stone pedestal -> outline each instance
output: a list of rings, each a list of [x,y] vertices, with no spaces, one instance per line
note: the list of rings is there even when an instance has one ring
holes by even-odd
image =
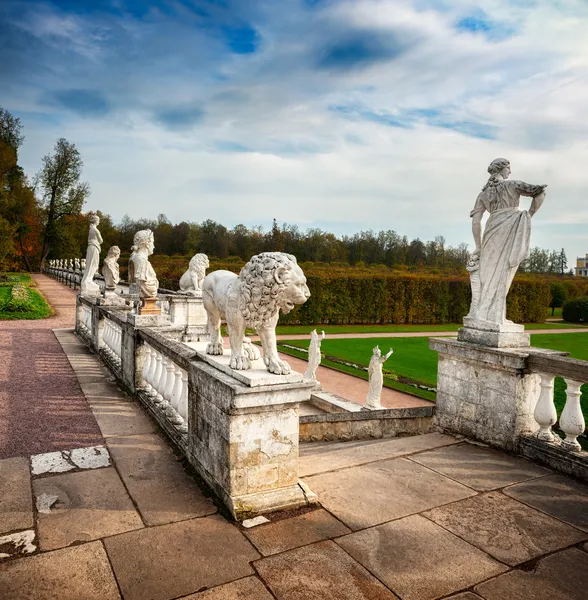
[[[193,342],[202,341],[207,338],[207,314],[203,305],[202,292],[199,290],[190,294],[171,296],[169,301],[170,303],[170,318],[173,325],[180,325],[185,326],[184,342]]]
[[[226,366],[222,357],[208,357],[203,352],[205,344],[201,344],[198,356],[207,360],[193,362],[190,371],[190,412],[188,422],[188,459],[228,507],[235,518],[240,519],[256,514],[287,508],[295,508],[316,502],[316,496],[298,480],[299,403],[309,399],[313,385],[300,374],[292,373],[287,376],[269,374],[261,361],[255,361],[253,370],[233,371]]]
[[[167,315],[159,314],[139,314],[127,313],[126,321],[135,327],[163,327],[171,325],[171,323]]]
[[[510,322],[501,325],[468,317],[464,317],[464,327],[458,330],[458,340],[464,342],[495,348],[526,348],[530,347],[530,334],[525,332],[523,325],[517,324]]]
[[[513,349],[492,348],[447,338],[430,338],[430,347],[439,353],[435,424],[448,432],[460,434],[509,451],[517,450],[521,436],[530,434],[537,429],[533,413],[539,393],[539,375],[528,373],[526,368],[529,351]]]

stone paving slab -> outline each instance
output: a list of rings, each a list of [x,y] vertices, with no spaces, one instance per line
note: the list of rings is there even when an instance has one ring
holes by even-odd
[[[168,445],[158,435],[150,434],[117,438],[107,438],[107,445],[114,458],[118,470],[131,496],[147,525],[158,525],[212,514],[216,512],[216,507],[210,499],[205,497],[191,476],[186,473]]]
[[[79,448],[35,455],[31,456],[31,469],[32,475],[40,475],[50,473],[61,473],[79,469],[95,469],[110,466],[110,456],[105,446],[94,446],[93,447]]]
[[[256,561],[255,566],[261,576],[279,600],[392,600],[398,598],[387,589],[371,574],[332,541],[324,541]]]
[[[476,586],[475,591],[487,600],[585,600],[588,596],[588,553],[572,548],[541,559],[533,569],[515,570]]]
[[[447,600],[479,600],[482,598],[479,596],[471,592],[464,592],[459,594],[448,597]]]
[[[35,530],[31,529],[5,535],[0,535],[0,560],[14,557],[25,556],[33,553],[37,550]]]
[[[76,542],[84,542],[127,531],[142,528],[143,524],[114,468],[107,468],[96,471],[85,471],[52,476],[33,481],[33,486],[36,499],[44,494],[58,497],[48,513],[38,513],[39,544],[43,551],[68,546]]]
[[[366,441],[333,443],[327,442],[300,444],[299,476],[302,477],[369,463],[406,455],[460,442],[451,436],[436,433],[408,437]]]
[[[587,538],[587,534],[582,532],[510,498],[499,492],[491,492],[434,509],[423,515],[501,561],[512,566],[519,564],[579,542]]]
[[[516,483],[550,474],[552,472],[525,459],[487,448],[479,447],[469,443],[463,443],[422,453],[411,457],[414,461],[462,483],[479,491],[488,491]]]
[[[0,564],[0,597],[4,600],[120,600],[120,595],[104,549],[99,541],[15,560]]]
[[[24,457],[8,458],[0,461],[0,534],[18,530],[23,530],[33,527],[33,513],[32,496],[30,480],[29,463],[28,459]]]
[[[98,400],[91,398],[89,400],[91,409],[98,424],[104,438],[136,435],[154,433],[156,429],[154,424],[137,403],[123,400]]]
[[[322,505],[350,528],[354,530],[360,529],[403,517],[474,495],[472,490],[433,471],[404,458],[397,458],[306,478],[305,482],[318,496]]]
[[[396,521],[351,534],[337,540],[338,544],[404,600],[431,600],[466,588],[505,571],[506,567],[458,537],[419,515],[414,515]]]
[[[258,553],[237,528],[218,516],[210,516],[131,532],[105,539],[104,543],[125,600],[165,600],[194,593],[208,587],[212,587],[254,574],[249,562],[259,558]]]
[[[243,532],[264,556],[270,555],[294,548],[350,533],[348,528],[324,510],[320,509],[308,513],[253,528]]]
[[[580,483],[561,475],[552,475],[535,481],[531,481],[512,486],[504,490],[505,494],[522,502],[557,518],[588,533],[588,485]]]
[[[200,593],[192,594],[183,598],[182,600],[274,600],[274,598],[259,579],[255,577],[246,577],[246,578],[223,585],[217,587]]]

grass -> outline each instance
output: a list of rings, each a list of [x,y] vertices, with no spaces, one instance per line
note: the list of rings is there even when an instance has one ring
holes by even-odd
[[[320,331],[324,330],[326,334],[369,333],[397,333],[420,332],[435,332],[456,331],[464,325],[460,324],[411,325],[383,324],[381,325],[286,325],[276,327],[276,333],[279,335],[288,335],[309,334],[314,329]],[[565,323],[531,323],[525,325],[526,330],[549,329],[555,329],[585,327],[577,324]]]
[[[48,317],[53,314],[53,310],[40,292],[33,287],[35,284],[30,275],[26,273],[10,273],[6,274],[0,274],[0,320],[34,320]],[[26,285],[28,288],[29,301],[27,303],[29,310],[21,312],[10,312],[4,309],[12,297],[12,289],[13,285],[18,283]],[[4,280],[6,276],[8,280]]]
[[[435,394],[417,387],[407,385],[407,381],[435,388],[437,381],[437,353],[429,349],[428,337],[408,338],[374,338],[334,339],[325,339],[320,348],[325,358],[321,364],[367,379],[366,372],[328,360],[328,356],[367,368],[374,345],[379,345],[382,352],[386,352],[391,346],[395,352],[384,365],[384,369],[392,372],[399,380],[385,377],[385,386],[405,391],[429,400],[434,400]],[[532,346],[570,352],[570,357],[588,361],[588,331],[587,333],[549,334],[532,334],[531,340]],[[559,416],[565,403],[565,381],[558,376],[555,382],[554,399]],[[284,344],[301,348],[308,348],[310,340],[291,340],[279,342],[280,350],[306,359],[308,354],[285,348]],[[586,420],[588,423],[588,382],[582,386],[581,406]]]

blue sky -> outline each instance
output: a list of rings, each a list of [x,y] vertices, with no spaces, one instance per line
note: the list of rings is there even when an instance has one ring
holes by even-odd
[[[113,216],[152,217],[163,211],[172,221],[214,219],[230,227],[239,223],[269,226],[273,218],[305,227],[320,227],[339,234],[368,229],[390,229],[427,240],[442,234],[451,245],[471,240],[469,212],[485,179],[488,162],[501,155],[511,159],[513,178],[549,184],[547,200],[535,218],[532,245],[566,249],[570,259],[588,252],[588,149],[588,4],[582,0],[308,0],[110,0],[41,2],[4,0],[0,5],[0,104],[21,118],[27,136],[20,158],[28,174],[34,174],[59,136],[77,144],[85,161],[84,176],[93,189],[86,208],[103,210]]]

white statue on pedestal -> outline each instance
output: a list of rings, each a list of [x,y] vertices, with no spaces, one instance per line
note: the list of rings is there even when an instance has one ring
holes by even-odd
[[[154,307],[159,285],[156,274],[148,258],[154,252],[154,238],[152,230],[141,230],[134,235],[134,250],[131,256],[129,266],[129,283],[138,285],[139,290],[139,294],[143,301],[144,307],[148,304]]]
[[[316,371],[321,361],[321,341],[326,338],[324,330],[322,332],[322,336],[319,336],[315,328],[311,333],[311,340],[309,348],[309,352],[308,367],[303,376],[313,379],[319,383],[316,379]]]
[[[266,369],[274,374],[288,374],[291,370],[289,364],[278,357],[275,331],[280,311],[287,314],[297,305],[304,303],[310,296],[305,277],[294,256],[280,252],[265,252],[251,258],[238,275],[224,270],[215,271],[207,275],[202,284],[203,304],[207,313],[210,342],[206,350],[208,354],[223,355],[223,342],[220,331],[221,322],[226,321],[231,349],[230,368],[237,370],[251,369],[251,361],[260,357],[257,348],[244,342],[246,327],[254,328],[261,339]]]
[[[544,202],[546,185],[534,185],[519,181],[507,179],[511,172],[508,159],[494,159],[488,168],[490,178],[479,194],[471,214],[473,234],[476,245],[468,270],[479,278],[479,285],[472,279],[473,297],[469,315],[463,320],[466,327],[505,331],[522,329],[506,319],[506,297],[517,269],[522,261],[528,256],[530,240],[531,218]],[[529,211],[519,210],[520,195],[533,197]],[[484,230],[483,239],[481,226],[482,216],[487,210],[490,214]],[[474,297],[476,287],[479,287],[479,298]],[[475,266],[479,258],[479,271]]]
[[[209,261],[207,255],[202,253],[198,253],[190,260],[189,267],[187,271],[182,276],[179,283],[180,291],[197,295],[201,293],[202,285],[206,272],[206,270],[209,266]]]
[[[120,278],[118,260],[120,256],[120,250],[118,246],[112,246],[108,251],[107,256],[103,262],[102,274],[105,281],[105,297],[111,295],[115,294],[115,290]]]
[[[90,225],[88,239],[88,245],[86,257],[86,264],[80,287],[81,293],[95,296],[99,295],[100,288],[93,280],[94,276],[98,270],[101,245],[103,241],[102,237],[98,229],[99,219],[97,215],[90,216]]]
[[[370,360],[368,369],[369,381],[369,389],[365,404],[366,408],[377,409],[381,409],[382,408],[380,400],[383,383],[383,365],[393,352],[392,347],[386,355],[382,356],[379,348],[377,345],[373,350],[373,354]]]

